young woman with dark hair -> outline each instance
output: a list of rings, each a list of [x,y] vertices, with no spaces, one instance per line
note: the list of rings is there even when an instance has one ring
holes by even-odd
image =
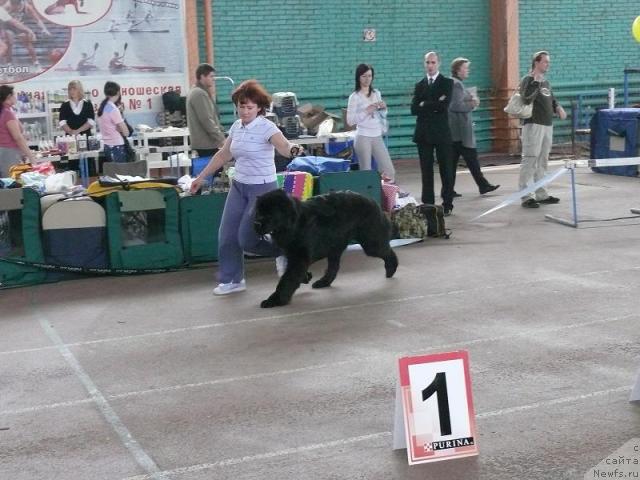
[[[7,85],[0,85],[0,177],[7,177],[9,174],[9,169],[12,165],[20,163],[25,159],[30,162],[35,161],[34,152],[30,150],[23,134],[22,126],[17,118],[13,108],[16,102],[13,86]]]
[[[378,171],[388,177],[391,181],[395,183],[395,169],[383,140],[383,136],[387,129],[387,105],[382,99],[379,90],[373,88],[374,70],[371,65],[359,64],[355,71],[355,88],[348,101],[347,116],[347,123],[356,127],[356,134],[354,148],[358,161],[360,170],[371,170],[373,157],[376,162]]]
[[[232,99],[238,110],[240,118],[230,127],[229,134],[222,147],[193,182],[191,191],[196,193],[205,178],[218,170],[228,161],[235,158],[235,175],[225,205],[219,232],[219,244],[218,251],[219,265],[218,278],[220,283],[214,290],[213,294],[222,295],[246,290],[244,275],[244,251],[266,256],[276,256],[281,253],[271,242],[257,235],[253,227],[254,206],[258,196],[277,188],[274,154],[275,149],[282,155],[289,157],[302,150],[300,146],[289,142],[275,124],[263,117],[270,104],[270,94],[255,80],[249,80],[240,84],[232,94]],[[284,268],[283,257],[276,261],[279,274]]]
[[[129,131],[117,105],[121,96],[119,84],[109,81],[105,83],[104,90],[105,98],[101,103],[97,113],[98,117],[97,121],[102,137],[105,155],[108,161],[123,163],[127,161],[127,155],[124,137],[129,136]]]

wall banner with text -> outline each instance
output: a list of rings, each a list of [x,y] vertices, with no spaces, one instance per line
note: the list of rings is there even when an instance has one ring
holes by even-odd
[[[91,102],[98,103],[103,97],[103,85],[109,79],[121,85],[128,118],[131,123],[157,124],[156,118],[162,107],[160,95],[169,90],[186,91],[188,79],[186,71],[184,5],[184,0],[13,0],[0,7],[0,84],[13,84],[17,92],[32,94],[65,90],[68,82],[73,79],[82,81],[85,90],[91,92]]]

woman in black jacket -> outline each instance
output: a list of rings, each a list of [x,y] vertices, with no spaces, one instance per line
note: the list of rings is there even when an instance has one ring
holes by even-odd
[[[62,104],[59,113],[59,126],[67,135],[75,135],[82,134],[89,136],[95,124],[95,117],[93,105],[88,101],[84,99],[84,90],[81,82],[77,80],[72,80],[68,85],[68,92],[69,100]]]

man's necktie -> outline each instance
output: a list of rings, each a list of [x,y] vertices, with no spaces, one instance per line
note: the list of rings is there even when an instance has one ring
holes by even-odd
[[[428,84],[430,86],[434,85],[433,84],[433,78],[431,77],[429,77]]]

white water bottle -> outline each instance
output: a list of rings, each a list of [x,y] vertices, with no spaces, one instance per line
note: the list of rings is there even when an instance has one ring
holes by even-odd
[[[609,88],[608,93],[608,105],[609,109],[614,109],[615,107],[615,88]]]
[[[67,141],[67,151],[69,154],[73,154],[77,153],[77,145],[76,141],[75,136],[73,136],[69,135]]]
[[[87,150],[87,137],[83,134],[81,134],[77,136],[77,149],[79,152],[83,152]]]

